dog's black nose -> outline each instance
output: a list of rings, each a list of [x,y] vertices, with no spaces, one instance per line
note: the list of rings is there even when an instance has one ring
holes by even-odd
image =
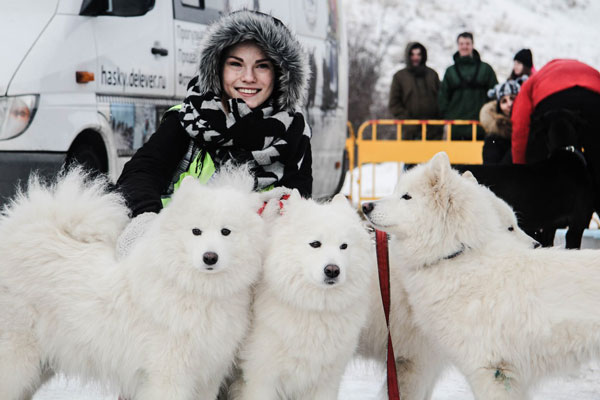
[[[214,252],[205,252],[203,256],[203,260],[205,264],[210,265],[214,265],[218,260],[218,255]]]
[[[534,241],[534,249],[536,249],[542,246],[541,243],[540,243],[536,241],[535,243]]]
[[[370,202],[363,204],[362,208],[363,212],[365,215],[370,213],[374,208],[374,204]]]
[[[333,264],[329,264],[324,268],[324,272],[327,277],[331,278],[335,278],[339,276],[340,272],[340,270],[338,266]]]

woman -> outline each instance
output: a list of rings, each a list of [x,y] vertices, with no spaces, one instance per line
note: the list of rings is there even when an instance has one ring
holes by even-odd
[[[519,78],[525,77],[523,81],[529,76],[536,72],[533,62],[532,54],[531,50],[527,49],[520,49],[515,55],[513,61],[514,63],[512,72],[508,79],[511,80],[516,80]]]
[[[125,166],[117,184],[126,199],[134,218],[123,234],[119,246],[128,243],[126,239],[132,230],[134,239],[142,233],[136,232],[161,209],[185,175],[193,175],[205,182],[223,162],[250,163],[256,178],[256,190],[264,190],[276,187],[297,188],[305,198],[311,195],[312,188],[310,130],[301,111],[309,76],[308,60],[300,44],[281,21],[269,15],[252,11],[238,11],[223,17],[208,28],[202,45],[198,75],[190,81],[186,97],[182,105],[166,113],[158,129]]]
[[[520,84],[514,80],[509,80],[496,86],[488,92],[488,96],[495,99],[485,104],[480,111],[479,119],[485,132],[485,138],[482,157],[483,156],[483,164],[508,164],[512,162],[511,157],[511,143],[512,127],[510,117],[511,116],[513,103],[520,88]]]

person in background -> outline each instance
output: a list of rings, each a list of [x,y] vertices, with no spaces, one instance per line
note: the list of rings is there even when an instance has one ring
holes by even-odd
[[[485,132],[485,137],[482,155],[484,164],[512,164],[511,143],[512,126],[510,118],[512,111],[513,103],[520,89],[520,84],[515,80],[508,80],[505,82],[497,85],[488,92],[488,97],[494,98],[481,108],[479,119]]]
[[[436,71],[426,66],[427,58],[427,50],[420,42],[412,42],[407,45],[405,52],[405,59],[406,67],[396,72],[393,77],[389,97],[389,111],[395,119],[439,119],[439,113],[437,97],[440,84],[439,76]],[[421,126],[404,125],[402,129],[402,139],[421,139]],[[427,139],[441,139],[442,133],[441,127],[429,125],[427,129]]]
[[[442,118],[452,120],[478,120],[479,112],[481,108],[487,100],[487,92],[498,83],[495,72],[490,65],[482,61],[478,52],[473,48],[474,42],[472,32],[463,32],[457,36],[458,51],[453,56],[454,64],[446,69],[441,85],[438,98]],[[452,126],[452,139],[459,140],[470,140],[472,136],[472,126]],[[478,129],[478,137],[483,137],[483,130]]]
[[[525,76],[530,76],[536,72],[533,63],[532,52],[528,49],[520,49],[515,55],[513,60],[514,64],[511,74],[508,79],[516,80]]]
[[[117,242],[117,254],[126,255],[133,242],[142,235],[146,227],[167,202],[183,178],[190,175],[204,182],[225,162],[249,163],[256,179],[255,188],[258,192],[278,187],[282,188],[271,192],[275,198],[282,190],[297,189],[305,197],[310,197],[312,190],[311,149],[310,143],[311,131],[301,110],[309,78],[308,58],[299,42],[281,21],[267,14],[246,10],[232,13],[221,18],[208,27],[200,52],[198,75],[191,80],[183,104],[167,112],[157,130],[126,164],[116,186],[123,194],[134,217]]]
[[[514,102],[512,116],[512,153],[513,163],[520,164],[537,162],[546,158],[557,148],[571,147],[583,152],[589,168],[597,184],[600,184],[600,72],[587,64],[571,59],[556,59],[551,61],[524,82]]]

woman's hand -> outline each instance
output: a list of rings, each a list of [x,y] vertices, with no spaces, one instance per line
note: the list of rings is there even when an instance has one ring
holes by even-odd
[[[116,255],[118,260],[126,257],[137,242],[145,233],[158,214],[150,212],[145,212],[134,217],[125,228],[118,238],[116,245]]]

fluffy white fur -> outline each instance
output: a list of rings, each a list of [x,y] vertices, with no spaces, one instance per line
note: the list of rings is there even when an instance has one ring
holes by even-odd
[[[532,388],[544,377],[566,371],[600,355],[600,264],[600,252],[592,250],[571,251],[556,249],[533,249],[509,236],[497,236],[491,216],[497,215],[497,205],[472,188],[475,183],[461,177],[451,169],[446,154],[437,154],[428,164],[416,167],[399,180],[395,195],[374,203],[368,219],[376,226],[392,233],[391,260],[400,271],[413,321],[417,329],[440,355],[455,364],[466,377],[477,399],[528,399]],[[451,259],[444,258],[461,248],[465,249],[463,253]],[[401,197],[409,193],[410,199]]]
[[[242,379],[235,385],[234,398],[246,400],[273,400],[277,399],[312,400],[337,399],[341,377],[356,348],[360,332],[367,315],[367,291],[375,269],[372,248],[368,234],[358,215],[343,196],[338,195],[330,203],[320,204],[301,198],[296,190],[285,203],[282,214],[270,223],[269,246],[265,261],[263,278],[257,287],[253,306],[254,318],[250,334],[241,352]],[[324,273],[327,265],[337,265],[340,275],[333,280]]]
[[[132,400],[175,399],[214,399],[223,378],[231,367],[235,353],[249,326],[250,286],[259,278],[265,222],[255,213],[260,205],[258,195],[251,193],[253,180],[245,171],[227,170],[208,187],[187,178],[173,197],[172,203],[161,212],[145,235],[126,258],[117,263],[114,249],[116,238],[129,218],[121,196],[107,193],[104,182],[90,181],[76,169],[59,178],[55,185],[46,188],[33,179],[26,193],[21,194],[3,211],[0,224],[0,399],[20,400],[33,394],[47,375],[55,371],[102,383]],[[218,255],[217,263],[209,266],[203,260],[208,251]],[[200,235],[193,234],[194,227],[202,231]]]
[[[404,274],[392,252],[390,271],[391,300],[390,305],[390,323],[396,359],[397,377],[402,398],[408,400],[426,400],[431,398],[435,383],[447,365],[445,358],[419,330],[415,322],[412,308],[409,303],[404,285]],[[517,226],[517,220],[511,207],[501,199],[497,197],[488,189],[479,185],[473,175],[467,171],[462,176],[474,184],[466,184],[464,188],[476,192],[482,202],[490,201],[493,208],[490,216],[481,222],[489,224],[490,234],[501,240],[510,240],[517,246],[532,248],[540,245]],[[379,280],[373,280],[370,292],[370,304],[369,321],[361,335],[358,355],[385,363],[387,354],[387,328],[383,311],[379,284]],[[387,400],[387,387],[384,383],[377,398]],[[396,202],[407,201],[400,197],[406,193],[396,190],[394,197]],[[412,231],[420,229],[415,226]]]

